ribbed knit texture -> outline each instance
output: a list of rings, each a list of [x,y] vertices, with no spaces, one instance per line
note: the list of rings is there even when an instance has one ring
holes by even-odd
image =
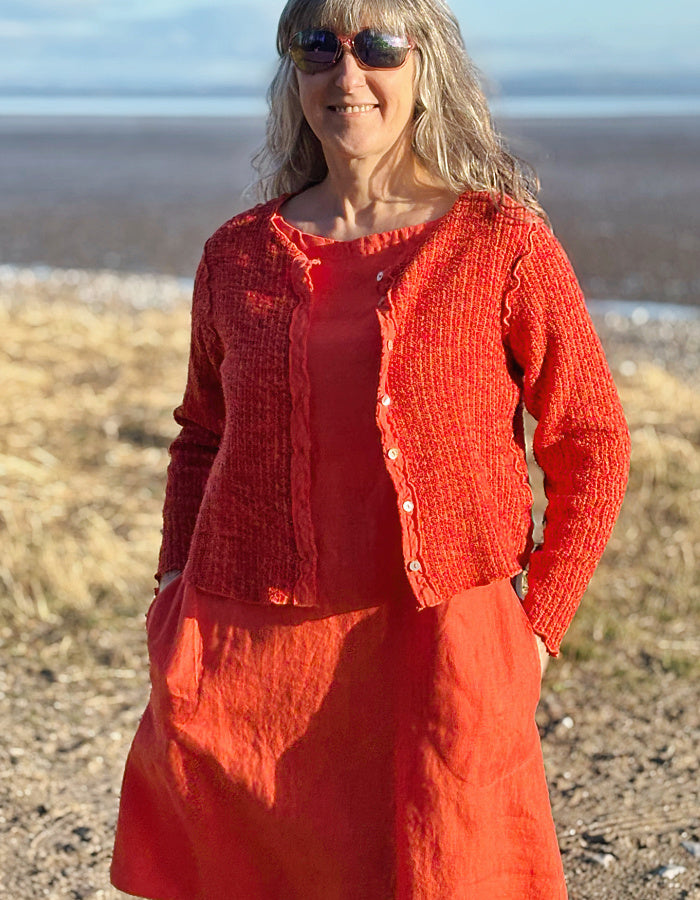
[[[400,502],[410,498],[416,509],[402,531],[407,574],[419,606],[433,606],[464,590],[509,576],[529,566],[528,591],[524,604],[533,627],[554,654],[607,541],[623,498],[629,459],[629,436],[616,391],[570,264],[546,224],[511,204],[498,213],[486,194],[467,193],[441,221],[402,272],[386,280],[386,293],[377,306],[383,350],[376,413],[389,471]],[[293,386],[301,366],[309,263],[272,225],[271,216],[283,198],[246,212],[223,225],[207,243],[195,283],[190,366],[185,396],[174,416],[183,429],[171,448],[159,571],[185,567],[196,586],[239,601],[314,604],[304,585],[304,553],[299,510],[292,511],[293,482],[305,447],[298,428],[305,401]],[[523,402],[538,420],[534,452],[544,472],[549,505],[543,546],[532,550],[531,495],[523,445],[521,406]],[[390,447],[400,450],[396,460],[388,456]]]

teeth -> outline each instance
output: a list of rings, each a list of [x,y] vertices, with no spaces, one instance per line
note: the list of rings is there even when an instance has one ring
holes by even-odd
[[[374,107],[374,105],[362,105],[360,106],[336,106],[332,107],[334,111],[346,113],[353,113],[371,111]]]

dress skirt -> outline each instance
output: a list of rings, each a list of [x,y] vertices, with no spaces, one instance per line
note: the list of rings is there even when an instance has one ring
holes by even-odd
[[[126,764],[112,870],[112,883],[125,892],[158,900],[558,900],[567,896],[545,780],[540,744],[534,717],[540,689],[539,657],[533,632],[509,580],[471,589],[436,607],[418,610],[410,595],[379,606],[328,615],[312,608],[234,603],[196,589],[183,575],[160,592],[146,616],[152,692]]]

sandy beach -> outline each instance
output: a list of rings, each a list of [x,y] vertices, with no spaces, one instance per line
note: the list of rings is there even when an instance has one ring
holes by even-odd
[[[0,118],[0,263],[141,271],[192,276],[204,241],[219,224],[255,201],[241,195],[253,176],[248,160],[262,139],[263,123],[256,119],[20,118]],[[535,164],[543,184],[542,199],[558,235],[572,258],[587,297],[700,304],[700,117],[662,118],[502,120],[500,126],[516,153]]]

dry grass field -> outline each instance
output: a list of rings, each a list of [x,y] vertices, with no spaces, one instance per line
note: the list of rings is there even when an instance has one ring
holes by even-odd
[[[183,389],[188,337],[188,299],[174,280],[65,272],[38,279],[20,274],[0,279],[0,380],[4,387],[0,417],[0,880],[11,898],[114,898],[106,876],[121,766],[147,692],[142,623],[152,589],[168,443],[175,433],[171,413]],[[684,845],[700,840],[697,745],[700,717],[694,683],[700,669],[700,616],[698,566],[700,544],[700,376],[683,356],[691,331],[699,324],[677,326],[685,344],[667,336],[651,353],[636,335],[602,331],[634,437],[629,494],[611,542],[557,662],[547,672],[539,715],[557,823],[573,900],[700,896],[700,862]],[[658,868],[673,863],[684,868],[671,879]]]

